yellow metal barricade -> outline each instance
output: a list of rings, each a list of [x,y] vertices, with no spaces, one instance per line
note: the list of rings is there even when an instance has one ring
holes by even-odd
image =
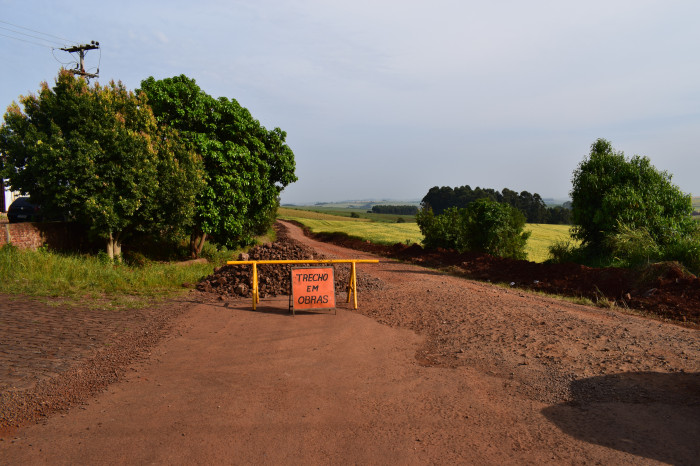
[[[378,263],[378,260],[364,259],[332,259],[327,260],[258,260],[236,261],[227,261],[227,265],[252,265],[252,307],[255,311],[259,300],[257,265],[278,264],[330,264],[347,263],[351,264],[351,271],[349,281],[347,288],[347,302],[349,303],[352,295],[354,300],[353,305],[353,309],[358,309],[357,298],[357,290],[356,267],[356,263]]]

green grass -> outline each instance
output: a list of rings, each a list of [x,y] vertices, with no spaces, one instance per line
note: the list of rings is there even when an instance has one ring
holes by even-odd
[[[335,217],[336,220],[340,218],[355,220],[359,219],[350,216],[354,214],[361,220],[388,223],[396,223],[399,218],[403,219],[405,223],[416,223],[415,215],[380,214],[374,213],[368,213],[368,209],[350,207],[346,208],[315,206],[296,206],[294,207],[280,207],[278,211],[278,217],[283,218],[286,216],[294,216],[308,218],[320,218],[333,219],[326,216]],[[322,217],[313,217],[314,213]],[[306,216],[313,215],[310,217]]]
[[[339,232],[343,233],[379,244],[412,243],[420,243],[422,236],[416,223],[387,223],[363,221],[363,219],[351,219],[355,221],[319,219],[315,219],[302,217],[288,217],[288,219],[297,221],[310,228],[312,232],[318,233],[325,232]]]
[[[278,214],[280,218],[298,221],[317,233],[324,232],[340,232],[379,244],[412,243],[421,243],[423,237],[416,223],[397,223],[371,222],[366,219],[355,219],[347,217],[340,217],[325,213],[312,212],[307,210],[280,208]],[[558,241],[564,241],[571,240],[569,233],[569,225],[526,224],[525,229],[532,232],[526,247],[529,260],[537,262],[542,262],[549,258],[548,247]]]
[[[248,247],[235,250],[218,249],[214,244],[207,241],[200,257],[206,258],[209,262],[188,264],[168,262],[158,262],[146,260],[144,265],[134,266],[125,263],[113,264],[94,256],[56,253],[45,250],[33,251],[6,245],[0,249],[0,293],[52,298],[51,303],[92,307],[109,307],[114,309],[143,307],[187,291],[183,284],[194,285],[204,277],[212,273],[215,266],[222,265],[228,260],[233,260]],[[275,241],[275,231],[271,228],[266,234],[255,238],[257,244]]]
[[[123,264],[115,265],[102,262],[97,257],[58,254],[45,251],[27,251],[7,246],[0,249],[0,293],[25,295],[41,297],[60,297],[74,303],[86,304],[107,303],[117,307],[136,307],[151,303],[155,300],[169,297],[184,290],[183,283],[195,283],[213,271],[213,264],[198,264],[183,266],[166,263],[150,263],[142,267],[134,267]]]
[[[320,220],[343,221],[361,221],[368,222],[371,220],[367,218],[352,218],[350,212],[339,212],[330,210],[322,211],[319,209],[309,209],[280,207],[277,214],[278,218],[284,219],[295,220],[299,219]]]

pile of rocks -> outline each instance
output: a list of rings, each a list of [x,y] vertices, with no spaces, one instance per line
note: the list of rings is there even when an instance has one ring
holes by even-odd
[[[214,293],[229,297],[237,296],[246,297],[251,297],[252,276],[252,265],[227,265],[215,269],[213,274],[206,277],[197,285],[197,289],[204,292]],[[320,260],[329,258],[317,253],[312,249],[294,240],[282,237],[278,241],[257,246],[250,250],[248,254],[241,254],[237,260]],[[264,264],[258,266],[258,288],[261,299],[268,296],[289,295],[291,286],[290,277],[292,267],[304,267],[304,265],[278,264]],[[334,271],[336,292],[345,292],[349,282],[350,272],[350,264],[334,264]],[[381,288],[379,279],[368,277],[362,274],[358,268],[356,273],[358,291]]]

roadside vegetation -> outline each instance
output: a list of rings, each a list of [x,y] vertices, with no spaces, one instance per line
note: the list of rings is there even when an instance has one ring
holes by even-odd
[[[29,296],[59,298],[71,304],[85,306],[108,306],[116,309],[141,307],[162,299],[170,298],[191,289],[204,277],[212,273],[213,267],[224,265],[226,261],[235,259],[243,249],[230,250],[207,242],[203,248],[200,260],[183,262],[171,261],[166,262],[149,260],[141,254],[127,254],[125,261],[115,263],[103,252],[97,255],[58,253],[42,248],[37,251],[19,249],[11,244],[0,248],[0,294],[19,294]],[[274,241],[274,233],[271,229],[267,234],[256,238],[256,243]],[[187,248],[183,240],[183,253]]]
[[[591,147],[589,155],[582,161],[574,172],[572,183],[572,209],[573,237],[581,241],[579,245],[562,243],[552,246],[551,252],[556,261],[570,261],[596,266],[636,267],[656,262],[675,261],[681,264],[694,274],[700,274],[700,224],[692,220],[693,206],[691,196],[680,191],[678,187],[671,183],[671,175],[655,168],[647,157],[637,156],[628,159],[622,152],[614,149],[609,141],[599,138]]]
[[[36,251],[20,250],[8,244],[0,249],[0,293],[67,298],[71,300],[80,300],[84,298],[122,302],[125,294],[133,304],[149,301],[154,298],[171,296],[174,292],[182,290],[183,283],[195,283],[211,271],[211,264],[201,263],[185,266],[180,266],[173,263],[159,263],[153,262],[140,266],[134,266],[124,263],[116,264],[103,260],[104,256],[74,255],[65,255],[42,250]]]

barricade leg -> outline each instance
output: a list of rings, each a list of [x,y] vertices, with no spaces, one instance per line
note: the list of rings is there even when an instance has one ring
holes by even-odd
[[[347,299],[346,303],[350,303],[351,297],[353,298],[353,309],[358,309],[357,296],[356,269],[356,264],[353,260],[351,263],[351,271],[350,275],[349,284],[347,288],[348,292]]]
[[[352,283],[353,289],[354,305],[353,309],[358,309],[357,294],[357,289],[356,268],[356,263],[352,261],[351,265]]]
[[[252,267],[253,265],[252,272],[253,276],[252,293],[252,309],[256,311],[256,306],[259,301],[258,290],[257,264],[253,262]]]

